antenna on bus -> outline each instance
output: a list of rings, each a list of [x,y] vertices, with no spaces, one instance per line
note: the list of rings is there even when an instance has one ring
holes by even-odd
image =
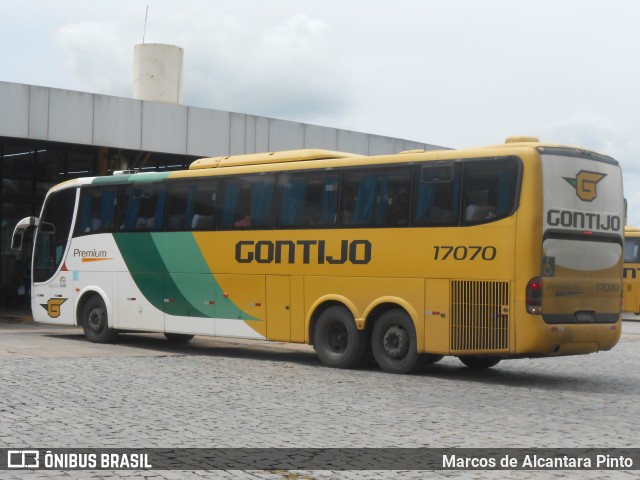
[[[143,33],[143,37],[142,42],[144,45],[145,41],[146,29],[147,24],[148,12],[148,5],[146,6],[145,19]]]

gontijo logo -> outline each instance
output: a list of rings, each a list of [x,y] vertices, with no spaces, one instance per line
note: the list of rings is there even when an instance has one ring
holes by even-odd
[[[603,179],[606,175],[601,173],[582,170],[577,174],[575,178],[563,177],[567,182],[575,188],[577,196],[583,201],[590,202],[594,200],[597,196],[597,191],[596,187],[597,183]]]
[[[52,318],[58,318],[61,313],[61,306],[68,298],[55,297],[48,300],[47,304],[40,304],[47,311],[48,315]]]

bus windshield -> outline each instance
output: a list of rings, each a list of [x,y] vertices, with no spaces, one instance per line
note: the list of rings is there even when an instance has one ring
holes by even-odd
[[[640,237],[626,237],[625,241],[624,262],[627,263],[640,263]]]
[[[33,282],[43,282],[49,279],[54,275],[61,263],[67,246],[74,210],[76,189],[66,189],[50,194],[45,204],[36,234],[33,261]]]

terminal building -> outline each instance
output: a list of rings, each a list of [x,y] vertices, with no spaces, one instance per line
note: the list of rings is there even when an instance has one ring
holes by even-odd
[[[197,158],[307,148],[335,150],[368,155],[396,153],[405,150],[443,148],[419,142],[240,113],[185,106],[180,103],[182,66],[179,47],[146,44],[136,46],[134,73],[134,98],[125,98],[0,81],[0,310],[29,305],[28,290],[30,252],[11,251],[11,235],[17,221],[27,216],[38,215],[47,189],[69,178],[108,175],[116,170],[135,169],[142,171],[160,171],[184,169]],[[161,70],[176,72],[175,85],[168,88],[166,79],[159,83],[157,76],[153,75],[157,58],[157,48],[166,62],[167,49],[175,67]]]

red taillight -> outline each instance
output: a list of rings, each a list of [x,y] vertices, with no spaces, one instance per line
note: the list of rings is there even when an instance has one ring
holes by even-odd
[[[533,314],[542,314],[542,298],[543,286],[541,277],[535,277],[528,282],[526,289],[526,308],[528,313]]]

